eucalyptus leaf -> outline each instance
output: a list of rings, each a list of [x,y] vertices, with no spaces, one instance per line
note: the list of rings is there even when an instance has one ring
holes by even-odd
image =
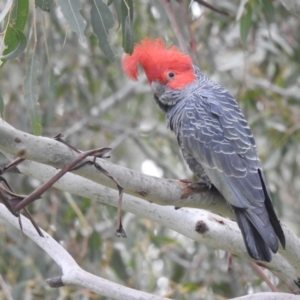
[[[121,6],[122,4],[122,0],[117,0],[113,1],[113,4],[117,15],[118,23],[118,30],[120,26],[121,26],[122,22],[122,10]]]
[[[29,13],[29,0],[14,0],[13,9],[11,13],[11,14],[9,22],[10,24],[18,29],[23,31],[27,22],[28,17]]]
[[[8,54],[6,50],[7,50],[13,47],[8,47],[3,53],[5,53],[4,55],[0,56],[0,59],[4,60],[13,59],[19,56],[25,49],[27,44],[27,40],[25,34],[24,36],[23,32],[16,28],[10,27],[10,29],[7,29],[6,34],[6,35],[10,35],[14,37],[14,40],[13,38],[9,39],[11,38],[8,39],[14,42],[13,43],[14,47]],[[17,41],[17,43],[15,46],[15,42],[14,41]]]
[[[53,4],[53,0],[35,0],[35,4],[37,8],[38,6],[41,10],[49,12]]]
[[[123,43],[123,47],[125,52],[130,54],[133,52],[134,42],[134,38],[132,24],[129,16],[127,16],[125,20],[124,26]]]
[[[247,37],[252,24],[252,9],[249,3],[248,3],[245,5],[246,13],[241,17],[240,22],[240,35],[242,44],[246,49],[247,41]]]
[[[123,47],[125,52],[131,54],[133,50],[134,42],[134,38],[132,25],[133,17],[133,2],[130,0],[122,0],[121,7],[122,28],[122,40],[123,38],[122,45]]]
[[[4,32],[4,44],[6,45],[6,49],[3,52],[3,56],[0,57],[3,60],[16,58],[25,50],[27,42],[26,38],[23,32],[28,18],[29,12],[29,4],[28,0],[15,0],[13,4],[12,10],[9,17],[7,29]]]
[[[266,18],[269,23],[275,22],[275,12],[274,7],[271,1],[262,1],[262,8],[263,12],[266,17]]]
[[[133,1],[131,0],[122,0],[122,11],[126,13],[125,14],[124,17],[128,15],[130,16],[130,21],[133,22]]]
[[[32,131],[35,135],[41,135],[42,130],[40,110],[38,101],[38,83],[37,79],[39,67],[38,66],[38,62],[35,53],[28,61],[26,71],[24,82],[24,96],[25,100],[30,123]]]
[[[91,22],[93,30],[98,40],[99,46],[103,52],[108,58],[109,60],[114,61],[114,54],[112,49],[108,41],[108,34],[109,30],[113,27],[114,23],[114,19],[112,14],[108,6],[101,0],[92,0],[91,17]]]
[[[1,91],[0,89],[0,114],[1,118],[3,118],[4,112],[4,103]]]
[[[78,34],[79,37],[81,42],[85,42],[86,38],[85,39],[84,31],[86,26],[86,22],[80,13],[80,11],[82,7],[80,0],[57,0],[57,3],[60,7],[62,12],[69,24],[71,28],[74,32]]]

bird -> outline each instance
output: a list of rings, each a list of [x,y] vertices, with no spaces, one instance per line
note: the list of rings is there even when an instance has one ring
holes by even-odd
[[[233,96],[225,88],[209,79],[198,67],[193,64],[190,56],[181,52],[176,46],[168,47],[161,38],[146,38],[135,44],[132,54],[126,54],[122,60],[122,67],[125,74],[132,80],[138,80],[139,66],[141,66],[153,91],[155,102],[165,114],[167,126],[174,132],[184,158],[192,172],[199,178],[199,182],[208,186],[216,188],[222,195],[233,211],[238,225],[241,231],[247,252],[251,258],[262,261],[271,262],[273,253],[277,253],[279,246],[278,239],[285,249],[285,237],[282,227],[274,210],[270,193],[256,150],[256,146],[252,132],[242,112]]]

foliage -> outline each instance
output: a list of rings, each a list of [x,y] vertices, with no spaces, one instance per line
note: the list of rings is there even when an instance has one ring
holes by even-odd
[[[256,0],[242,1],[233,0],[209,1],[212,5],[226,11],[227,15],[216,13],[195,2],[185,1],[151,1],[113,0],[71,1],[35,0],[35,8],[29,0],[1,1],[8,6],[7,14],[2,18],[2,63],[0,77],[0,114],[16,128],[39,135],[52,136],[64,131],[66,140],[80,149],[109,146],[113,148],[110,161],[129,168],[169,178],[191,178],[191,173],[184,164],[173,136],[165,127],[164,118],[152,100],[151,93],[142,75],[138,85],[132,85],[122,73],[120,62],[123,52],[131,53],[135,41],[147,36],[162,37],[170,44],[177,44],[190,53],[195,63],[214,80],[227,87],[237,98],[253,130],[259,153],[266,173],[276,209],[284,223],[288,223],[298,234],[299,198],[299,166],[300,112],[299,63],[300,59],[299,18],[286,10],[279,1]],[[248,263],[235,258],[231,270],[227,271],[226,254],[203,246],[157,225],[128,213],[124,213],[124,224],[128,237],[125,241],[114,237],[116,209],[64,194],[53,189],[29,208],[38,224],[60,241],[81,266],[92,273],[134,288],[178,299],[214,299],[219,296],[232,297],[268,289]],[[103,299],[87,291],[68,287],[52,290],[45,283],[45,279],[56,275],[60,271],[36,246],[13,229],[0,225],[0,272],[15,299],[28,298],[59,299]],[[13,173],[7,179],[18,193],[26,194],[38,185],[37,181]],[[278,288],[285,292],[285,287],[279,283]],[[4,297],[0,288],[0,298]],[[277,285],[276,279],[269,275]]]

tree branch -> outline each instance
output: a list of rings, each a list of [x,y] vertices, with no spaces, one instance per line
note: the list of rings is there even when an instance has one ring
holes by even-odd
[[[285,293],[276,293],[266,292],[264,293],[258,293],[240,297],[229,299],[232,300],[299,300],[299,296],[297,295],[293,295]]]
[[[190,207],[201,208],[213,211],[218,214],[225,216],[233,217],[232,212],[220,193],[212,190],[201,194],[201,200],[199,200],[199,194],[194,194],[184,199],[180,198],[183,193],[183,187],[175,180],[162,179],[142,174],[136,171],[113,164],[103,159],[97,159],[97,162],[113,176],[117,179],[121,186],[126,187],[126,193],[140,197],[147,201],[162,205],[172,205],[178,207]],[[50,138],[34,136],[15,129],[0,119],[0,151],[9,153],[15,156],[49,165],[58,168],[62,168],[67,164],[74,160],[78,155],[65,145]],[[86,166],[73,172],[91,180],[111,188],[115,189],[114,184],[105,176],[100,174],[94,167],[89,166]]]
[[[132,196],[124,194],[123,203],[123,209],[141,217],[145,217],[195,240],[217,249],[221,249],[249,259],[240,231],[236,223],[206,211],[185,208],[178,210],[171,207],[152,204]],[[111,205],[116,207],[118,200],[118,192],[71,173],[68,173],[53,186],[59,189],[106,204]],[[260,265],[269,269],[294,291],[297,290],[297,285],[293,282],[298,279],[294,271],[281,255],[275,254],[271,263],[259,262]],[[18,166],[21,172],[27,175],[38,179],[44,182],[57,173],[57,169],[34,162],[26,161]]]
[[[208,209],[226,215],[230,215],[230,211],[221,195],[211,191],[205,193],[192,195],[186,199],[180,199],[182,188],[173,180],[160,179],[144,175],[134,171],[110,163],[99,158],[98,163],[117,179],[131,195],[124,195],[123,209],[143,217],[150,219],[193,239],[214,248],[224,250],[248,258],[239,228],[236,223],[203,210],[196,210],[187,208],[176,210],[172,207],[161,206],[149,203],[150,201],[162,205],[182,205]],[[11,155],[22,154],[23,158],[39,161],[57,167],[61,167],[76,156],[69,148],[49,138],[37,137],[19,131],[7,126],[0,126],[0,150],[11,160]],[[56,183],[55,187],[74,194],[100,201],[107,204],[117,206],[118,192],[109,188],[116,188],[102,174],[91,167],[76,171],[82,176],[68,173]],[[282,280],[294,292],[299,291],[298,279],[299,275],[299,239],[284,226],[283,227],[287,241],[287,250],[279,249],[280,254],[274,255],[271,263],[259,262],[259,265],[266,267]],[[58,173],[56,169],[40,164],[26,160],[17,167],[23,173],[43,181]],[[138,198],[143,198],[148,201],[143,201]],[[86,179],[81,176],[91,179]]]
[[[54,279],[49,280],[51,286],[74,285],[86,288],[98,294],[108,297],[112,299],[129,300],[151,299],[152,300],[168,300],[166,298],[139,291],[117,284],[94,275],[81,269],[76,262],[66,250],[49,235],[44,231],[42,231],[45,238],[41,238],[37,233],[28,219],[21,215],[23,227],[23,233],[46,252],[57,264],[62,269],[62,276]],[[9,212],[3,204],[0,204],[0,219],[1,219],[19,229],[18,219]]]

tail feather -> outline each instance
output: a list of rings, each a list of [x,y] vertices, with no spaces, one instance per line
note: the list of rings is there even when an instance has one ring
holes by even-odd
[[[260,177],[265,196],[266,196],[265,201],[265,206],[267,210],[269,217],[269,219],[273,227],[275,232],[278,237],[283,248],[285,248],[285,236],[280,223],[275,212],[272,204],[271,197],[267,188],[265,184],[265,179],[263,173],[260,171],[262,170],[258,170]]]
[[[233,207],[239,227],[240,227],[247,250],[250,256],[255,259],[269,262],[272,258],[271,250],[275,254],[279,248],[278,238],[284,249],[285,247],[285,236],[279,221],[273,207],[270,194],[266,185],[264,176],[261,170],[258,170],[265,198],[264,205],[262,206],[251,207],[245,208]]]
[[[272,258],[271,252],[269,246],[256,228],[251,222],[248,217],[248,215],[244,209],[233,207],[239,227],[240,227],[244,240],[248,254],[253,258],[259,260],[270,262]],[[275,235],[276,241],[277,239]]]
[[[261,208],[252,209],[252,208],[245,210],[244,214],[245,212],[246,217],[256,230],[257,232],[262,238],[268,246],[272,251],[275,254],[278,250],[279,245],[278,244],[278,239],[273,227],[269,219],[269,216],[267,211],[265,207],[263,207]]]

